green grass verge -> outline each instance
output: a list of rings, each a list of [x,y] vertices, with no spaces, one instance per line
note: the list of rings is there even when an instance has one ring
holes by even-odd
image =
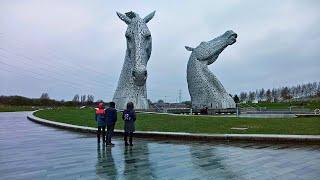
[[[285,134],[316,135],[320,135],[320,118],[316,117],[304,118],[276,118],[270,119],[248,118],[224,117],[184,116],[178,116],[154,114],[137,113],[136,130],[147,131],[176,132],[202,133],[237,134]],[[35,116],[46,119],[70,124],[93,127],[97,127],[94,120],[94,109],[63,108],[60,109],[42,110],[35,113]],[[116,125],[116,129],[123,129],[123,121],[120,117],[120,112],[118,115],[118,121]],[[248,127],[249,129],[243,131],[229,129],[233,127]]]
[[[245,104],[240,104],[240,107],[244,108],[249,107],[260,107],[264,108],[265,107],[268,109],[272,110],[272,109],[276,110],[277,109],[281,109],[285,110],[286,109],[288,110],[290,106],[294,109],[299,109],[304,108],[312,110],[319,108],[320,108],[320,101],[311,101],[307,102],[291,102],[283,103],[285,102],[274,103],[264,102],[260,102],[256,104],[249,103]]]
[[[38,108],[32,108],[32,106],[16,106],[4,105],[0,105],[0,112],[10,112],[25,111],[33,111],[37,109]]]

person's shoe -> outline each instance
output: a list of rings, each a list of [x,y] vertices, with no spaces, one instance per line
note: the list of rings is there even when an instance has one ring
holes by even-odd
[[[133,146],[132,142],[131,144],[130,142],[130,146]]]
[[[125,141],[125,146],[129,146],[130,145],[126,142]]]
[[[116,145],[112,143],[108,143],[108,145],[112,146]]]

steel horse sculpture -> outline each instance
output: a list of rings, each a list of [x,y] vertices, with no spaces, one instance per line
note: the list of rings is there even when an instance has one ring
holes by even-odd
[[[127,102],[133,102],[136,109],[148,109],[149,107],[147,96],[146,82],[148,73],[147,72],[147,64],[151,54],[152,48],[152,41],[151,34],[146,24],[155,16],[155,11],[141,19],[137,13],[133,12],[128,12],[124,14],[117,12],[118,17],[128,25],[125,35],[127,43],[127,48],[124,62],[118,83],[117,89],[114,94],[113,100],[116,104],[116,109],[125,109]]]
[[[214,109],[218,109],[235,108],[236,106],[234,101],[226,91],[221,83],[212,72],[209,71],[208,66],[216,61],[219,55],[226,47],[235,43],[236,42],[237,34],[232,31],[226,31],[224,34],[210,41],[206,42],[201,42],[200,45],[195,48],[192,48],[187,46],[185,47],[188,51],[192,51],[191,55],[188,62],[187,69],[187,76],[188,88],[191,98],[193,108],[201,108],[206,107]]]

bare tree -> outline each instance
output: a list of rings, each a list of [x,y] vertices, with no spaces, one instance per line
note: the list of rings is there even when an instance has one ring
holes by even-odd
[[[88,104],[92,104],[94,101],[94,96],[92,95],[87,95],[87,102]]]
[[[272,93],[270,89],[269,88],[266,92],[266,97],[268,102],[271,102],[272,100]]]
[[[262,101],[264,99],[265,95],[265,90],[262,88],[259,92],[259,100]]]
[[[40,99],[45,100],[49,100],[50,99],[48,93],[42,93],[40,97]]]
[[[73,100],[71,101],[78,103],[79,102],[79,98],[80,98],[78,94],[76,94],[73,98]]]
[[[252,92],[249,92],[249,101],[252,102],[256,99],[256,94],[253,90]]]
[[[320,83],[319,81],[317,88],[317,96],[320,97]]]
[[[259,101],[259,90],[257,89],[256,88],[254,100],[252,101],[257,100]]]
[[[243,102],[247,100],[247,96],[248,96],[246,92],[241,92],[240,95],[240,101]]]
[[[313,82],[312,85],[312,96],[316,96],[317,94],[317,92],[318,88],[317,90],[318,85],[317,82]]]
[[[85,104],[86,100],[86,95],[82,95],[81,98],[80,102],[81,100],[81,104]]]
[[[288,87],[284,87],[281,91],[281,97],[285,100],[291,99],[290,92]]]

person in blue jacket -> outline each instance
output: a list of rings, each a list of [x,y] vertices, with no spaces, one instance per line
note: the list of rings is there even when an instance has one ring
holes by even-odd
[[[126,110],[123,111],[122,118],[124,121],[124,136],[125,146],[129,146],[127,145],[133,146],[132,142],[133,134],[134,130],[135,132],[135,128],[136,114],[134,110],[134,104],[132,102],[128,102],[127,105]],[[131,144],[128,144],[128,135],[129,137],[129,143]]]
[[[97,125],[98,130],[97,133],[97,142],[100,143],[100,142],[101,130],[102,132],[103,144],[105,141],[105,130],[106,126],[105,113],[104,106],[103,108],[104,104],[103,103],[99,103],[95,113],[95,118]]]
[[[106,136],[106,145],[109,145],[114,146],[114,144],[110,142],[113,135],[114,129],[117,119],[117,110],[115,108],[115,103],[111,101],[109,107],[105,110],[106,114],[107,133]]]

